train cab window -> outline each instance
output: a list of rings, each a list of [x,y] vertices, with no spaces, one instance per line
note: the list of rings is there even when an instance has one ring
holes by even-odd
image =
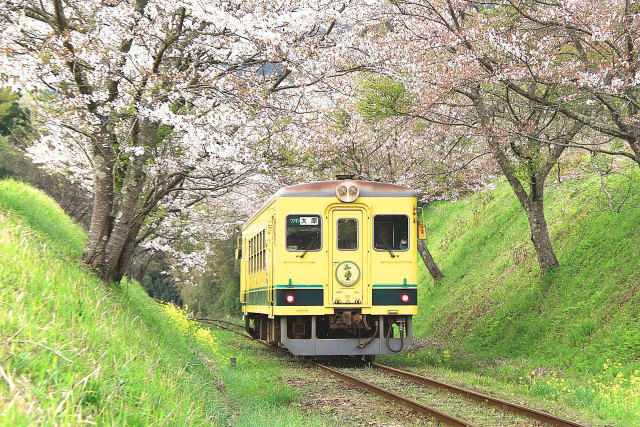
[[[374,249],[382,251],[388,250],[397,251],[403,251],[408,249],[408,241],[409,223],[408,216],[404,215],[375,215],[373,223],[373,230],[374,237],[373,241]]]
[[[356,250],[358,247],[358,221],[354,218],[342,218],[337,220],[337,247],[341,250]]]
[[[318,251],[321,247],[322,236],[321,225],[321,219],[319,215],[288,215],[286,218],[286,246],[288,251]]]

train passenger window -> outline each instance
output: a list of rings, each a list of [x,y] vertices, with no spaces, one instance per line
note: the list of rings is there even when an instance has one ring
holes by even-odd
[[[249,260],[249,274],[252,274],[253,272],[253,264],[254,256],[253,258],[254,252],[254,240],[252,237],[249,241],[249,255],[250,253]]]
[[[266,252],[265,241],[264,236],[265,238],[265,234],[263,230],[261,233],[261,240],[260,247],[261,245],[260,258],[260,271],[265,270],[265,267],[264,256]]]
[[[286,218],[286,246],[288,251],[320,251],[322,238],[321,219],[319,215],[288,215]]]
[[[266,270],[267,262],[266,230],[263,230],[248,240],[248,273],[251,274]]]
[[[408,216],[404,215],[376,215],[374,218],[374,236],[373,243],[374,249],[382,251],[386,250],[399,251],[403,251],[408,249],[408,238],[409,224]]]
[[[342,218],[337,220],[337,247],[341,250],[356,250],[358,247],[358,221],[354,218]]]

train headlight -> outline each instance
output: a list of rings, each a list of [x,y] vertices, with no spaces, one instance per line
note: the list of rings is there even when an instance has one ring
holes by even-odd
[[[336,197],[343,202],[353,202],[358,198],[359,194],[359,188],[355,182],[350,180],[344,180],[336,186]]]
[[[285,299],[288,304],[290,304],[294,303],[295,299],[294,295],[290,294],[289,294],[287,295],[286,295]]]
[[[408,294],[402,294],[400,298],[402,303],[408,303],[410,300],[410,298]]]

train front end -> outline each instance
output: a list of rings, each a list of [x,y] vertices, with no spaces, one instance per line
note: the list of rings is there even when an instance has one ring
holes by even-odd
[[[359,355],[367,356],[404,352],[412,343],[412,316],[417,313],[417,225],[416,194],[408,188],[390,184],[351,180],[338,180],[291,186],[278,191],[275,213],[273,280],[274,297],[272,314],[279,342],[294,354],[313,356],[336,355]]]

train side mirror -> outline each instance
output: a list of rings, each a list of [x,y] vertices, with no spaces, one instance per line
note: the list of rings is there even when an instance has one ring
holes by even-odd
[[[419,224],[418,227],[418,239],[421,240],[425,240],[426,238],[426,226],[423,224]]]
[[[237,241],[237,245],[235,251],[235,257],[237,260],[241,260],[242,258],[242,238],[240,237],[238,237]]]

